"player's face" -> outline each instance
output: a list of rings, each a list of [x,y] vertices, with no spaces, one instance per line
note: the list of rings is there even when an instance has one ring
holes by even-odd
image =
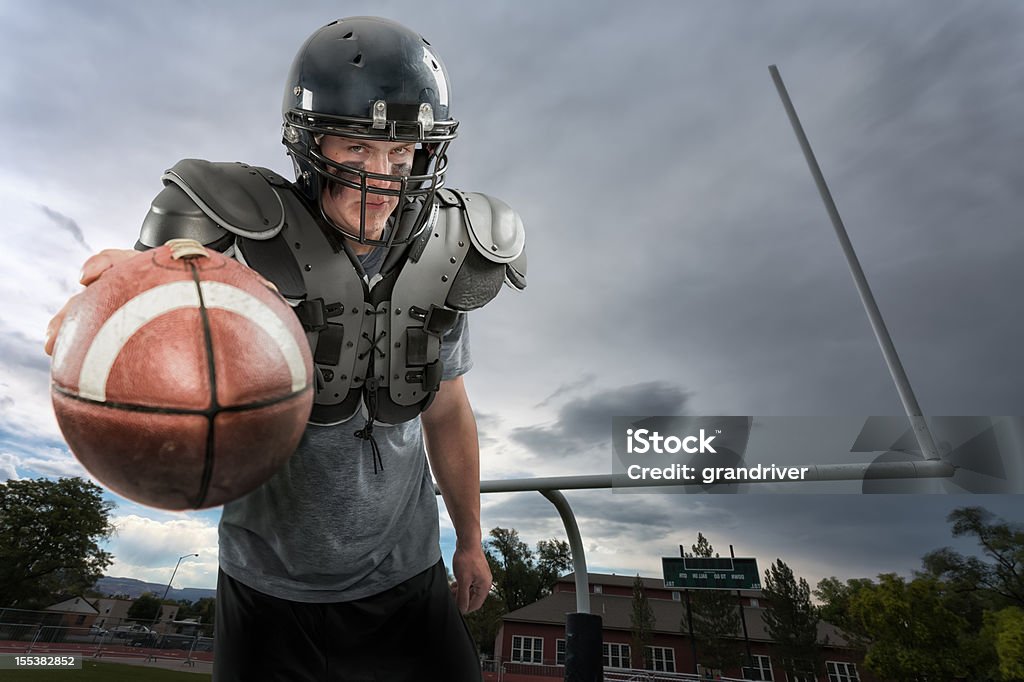
[[[415,144],[356,139],[337,136],[325,136],[320,143],[321,152],[332,161],[366,172],[402,176],[410,175]],[[322,196],[323,211],[333,222],[351,235],[358,237],[360,233],[360,223],[362,191],[336,183],[326,183]],[[371,190],[366,193],[365,228],[365,238],[381,239],[388,218],[397,205],[399,196],[373,193],[372,188],[399,189],[400,183],[368,178],[367,185]],[[359,176],[350,174],[344,177],[357,185],[360,181]],[[333,169],[333,173],[339,177],[344,176],[344,171]]]

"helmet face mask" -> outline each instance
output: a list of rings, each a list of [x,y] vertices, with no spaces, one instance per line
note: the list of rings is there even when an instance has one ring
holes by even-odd
[[[296,165],[311,174],[305,178],[314,193],[322,217],[347,237],[366,245],[383,246],[406,243],[414,239],[426,228],[435,191],[444,186],[444,177],[448,162],[446,154],[448,141],[416,145],[411,166],[407,166],[404,173],[378,173],[331,159],[322,149],[322,135],[332,135],[356,142],[360,140],[389,142],[387,138],[372,137],[368,135],[355,136],[348,130],[331,129],[329,133],[317,133],[309,144],[289,146],[289,152],[296,161]],[[333,185],[360,192],[360,219],[349,224],[340,224],[325,211],[323,194],[330,191]],[[382,238],[369,237],[366,215],[367,202],[397,196],[396,209],[391,216],[390,227]],[[416,211],[416,217],[408,215],[410,211]],[[401,221],[396,220],[398,215],[404,216]]]
[[[369,16],[335,21],[311,35],[295,57],[286,87],[283,108],[283,141],[296,166],[297,184],[310,201],[315,201],[323,218],[347,237],[366,245],[389,246],[411,242],[426,228],[433,210],[434,195],[443,185],[447,164],[447,145],[455,138],[458,122],[448,117],[449,85],[443,63],[424,38],[394,22]],[[356,140],[416,144],[411,168],[400,169],[404,174],[376,173],[327,158],[320,144],[326,134]],[[336,185],[359,192],[361,208],[359,225],[340,225],[324,212],[323,195]],[[383,197],[398,202],[383,236],[368,235],[367,202]]]

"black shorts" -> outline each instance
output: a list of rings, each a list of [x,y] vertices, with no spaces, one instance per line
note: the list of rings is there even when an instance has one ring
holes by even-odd
[[[220,571],[218,576],[215,629],[214,682],[337,682],[437,680],[479,682],[482,678],[476,647],[450,593],[443,563],[438,564],[383,593],[355,601],[322,604],[293,602],[272,597],[252,589]]]

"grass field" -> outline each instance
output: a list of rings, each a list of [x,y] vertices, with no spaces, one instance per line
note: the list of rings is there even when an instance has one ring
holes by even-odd
[[[206,682],[211,680],[211,675],[207,674],[176,671],[114,663],[107,663],[90,660],[85,660],[81,670],[47,670],[19,671],[5,670],[0,673],[0,680],[24,680],[34,682]]]

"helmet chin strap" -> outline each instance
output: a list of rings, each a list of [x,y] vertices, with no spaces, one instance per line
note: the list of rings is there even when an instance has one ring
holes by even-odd
[[[387,274],[400,263],[402,257],[414,241],[413,234],[422,211],[421,206],[423,199],[417,198],[407,201],[405,206],[399,207],[393,224],[397,222],[395,244],[391,247],[380,269],[382,275]],[[425,219],[424,227],[429,225],[435,218],[436,205]]]

